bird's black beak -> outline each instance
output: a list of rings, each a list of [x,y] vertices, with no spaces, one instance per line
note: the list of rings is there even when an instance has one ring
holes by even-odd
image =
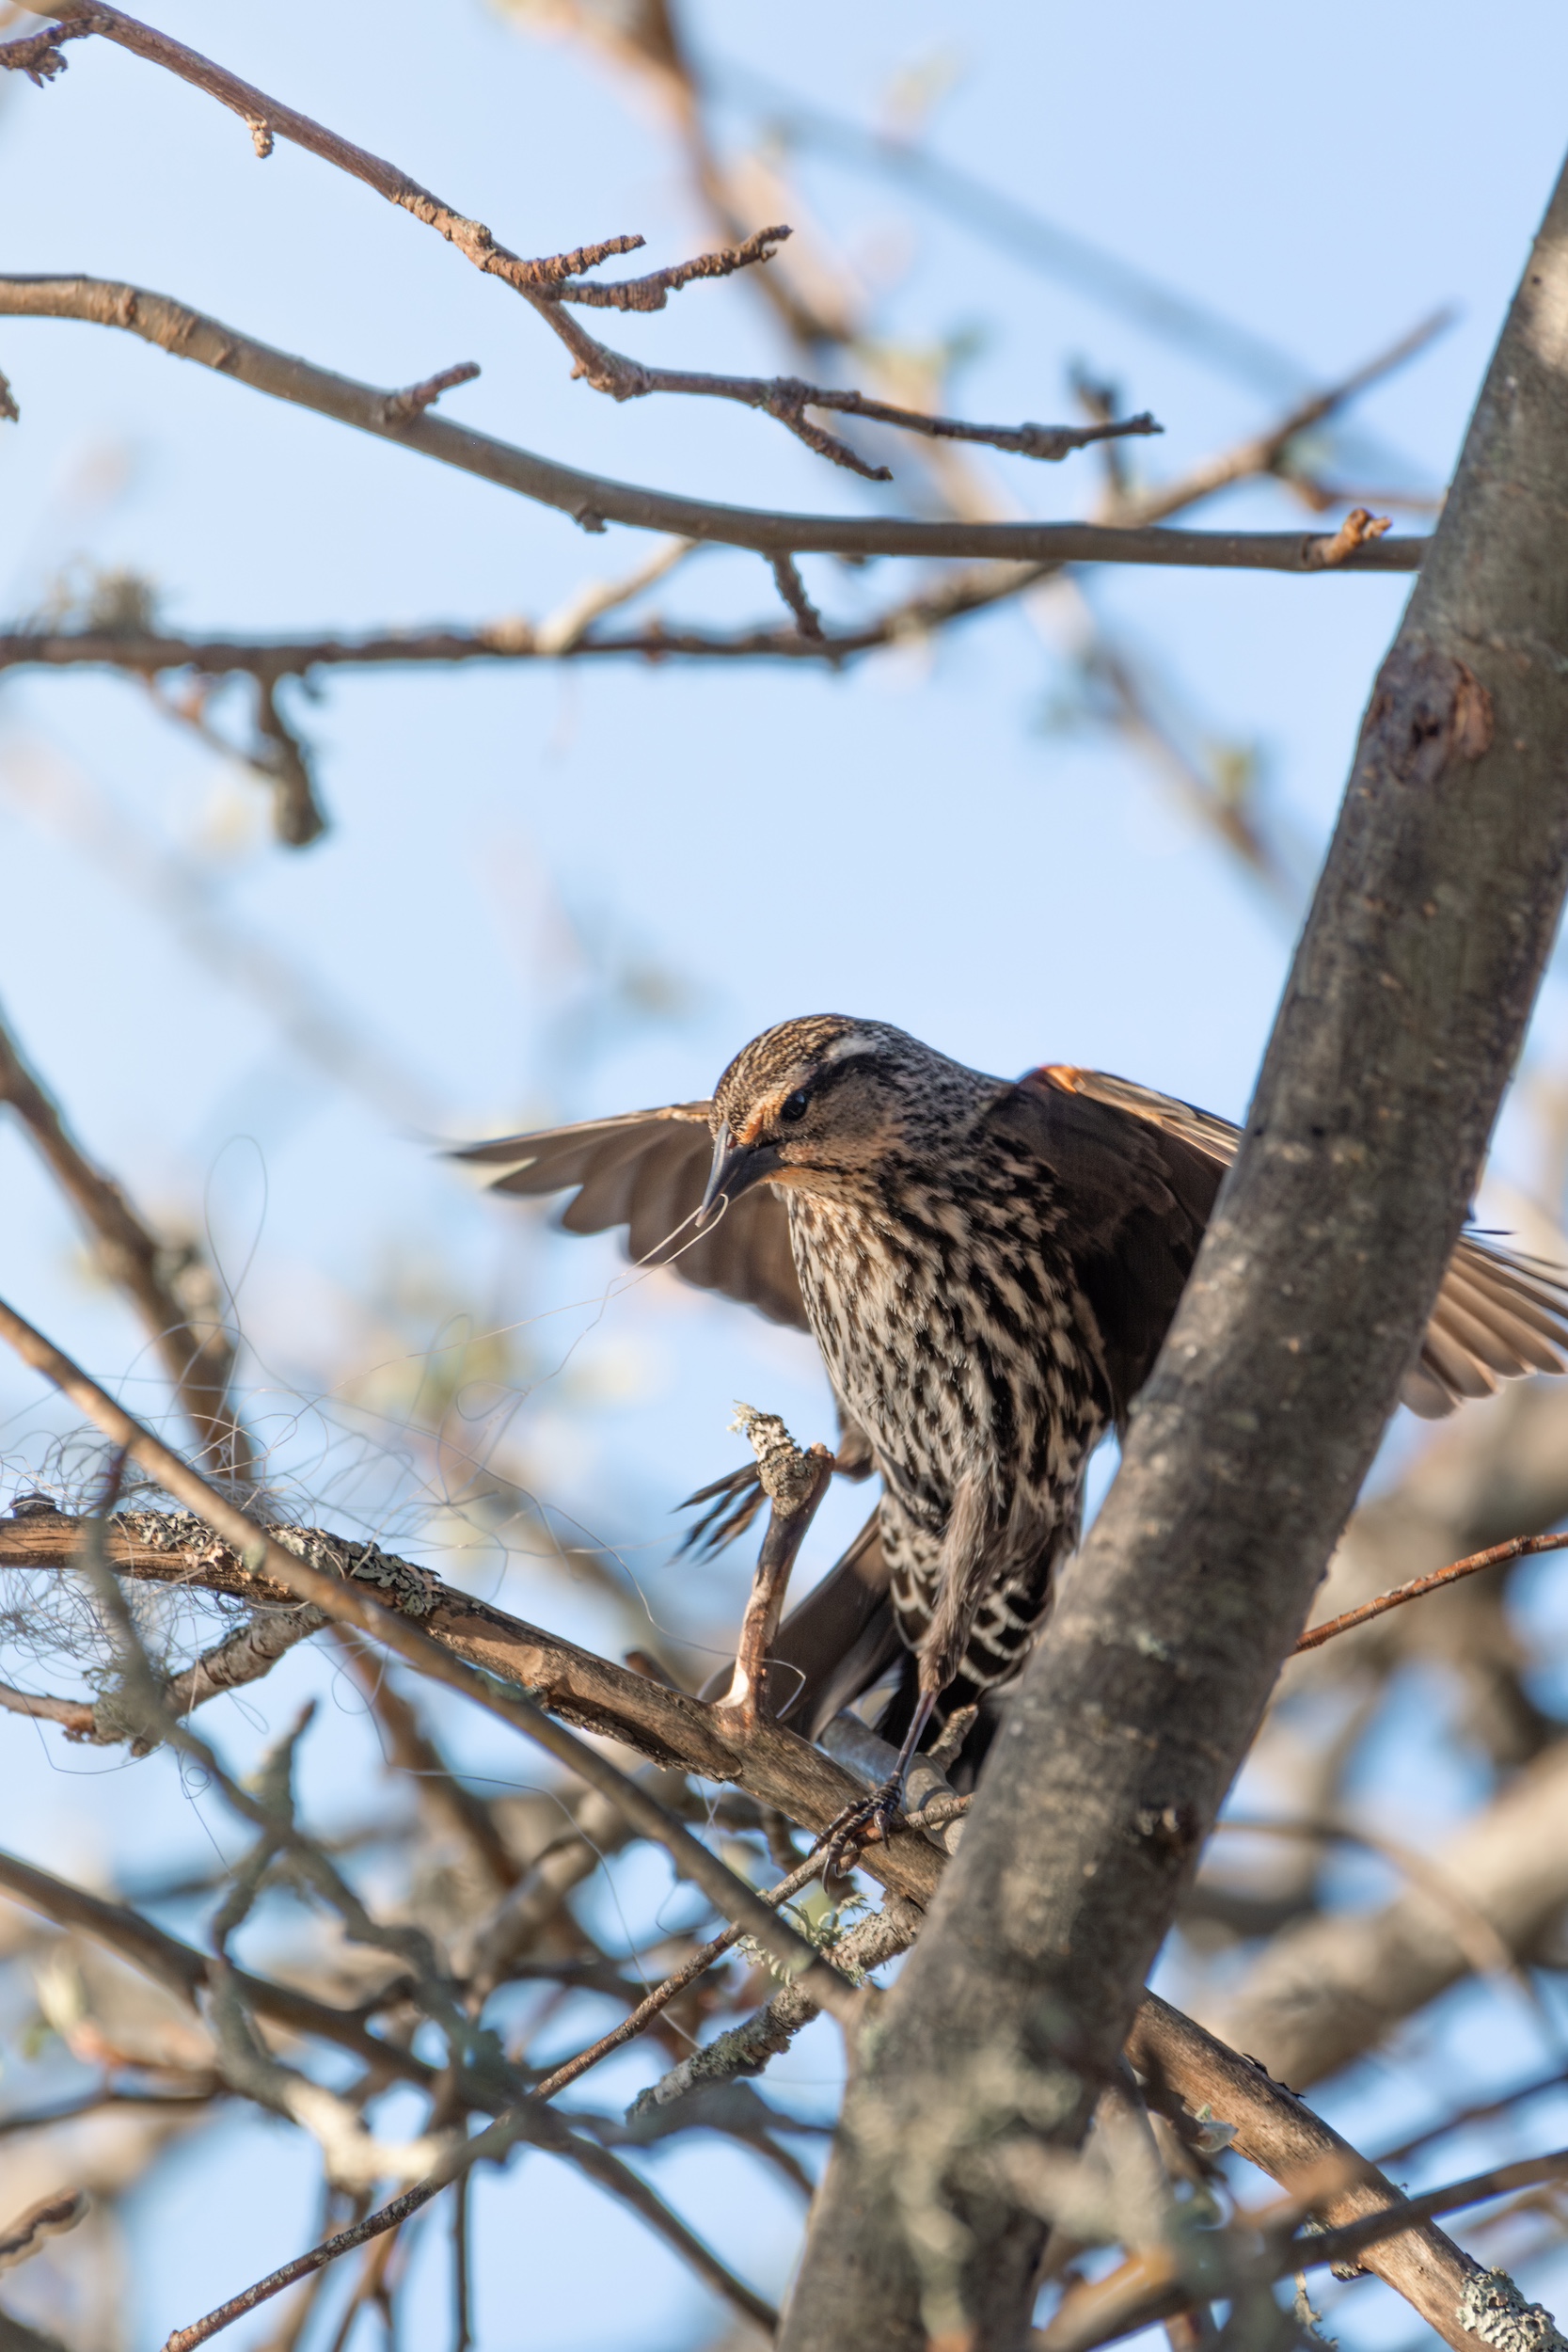
[[[727,1125],[721,1125],[716,1137],[712,1168],[696,1223],[700,1232],[724,1209],[757,1184],[768,1180],[783,1163],[776,1144],[761,1142],[746,1146],[733,1146]]]

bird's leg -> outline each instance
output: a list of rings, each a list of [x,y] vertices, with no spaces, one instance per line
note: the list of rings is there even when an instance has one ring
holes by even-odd
[[[894,1814],[902,1809],[907,1773],[942,1694],[956,1677],[963,1658],[990,1565],[992,1536],[983,1479],[972,1470],[959,1480],[944,1536],[935,1607],[918,1648],[918,1702],[892,1774],[882,1787],[846,1809],[825,1834],[828,1877],[842,1876],[842,1858],[849,1847],[885,1837]]]
[[[824,1876],[829,1879],[846,1877],[845,1858],[850,1850],[886,1838],[893,1818],[903,1809],[907,1776],[941,1693],[939,1687],[922,1688],[910,1727],[902,1742],[892,1772],[880,1786],[846,1807],[817,1841],[818,1850],[825,1850]]]
[[[734,1673],[728,1692],[719,1704],[748,1726],[759,1720],[765,1708],[768,1657],[777,1631],[789,1577],[798,1550],[832,1474],[832,1455],[820,1443],[802,1454],[780,1419],[743,1405],[737,1406],[737,1421],[756,1453],[759,1480],[772,1505],[742,1624]]]

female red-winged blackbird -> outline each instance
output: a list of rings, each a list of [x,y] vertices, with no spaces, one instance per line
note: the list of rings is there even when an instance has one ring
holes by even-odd
[[[562,1221],[574,1232],[627,1226],[629,1253],[815,1333],[847,1428],[841,1466],[876,1468],[883,1484],[878,1511],[848,1554],[783,1626],[773,1657],[800,1678],[779,1710],[811,1736],[905,1653],[903,1682],[879,1726],[911,1753],[928,1726],[1011,1679],[1044,1618],[1054,1566],[1078,1540],[1085,1465],[1103,1435],[1122,1428],[1171,1321],[1240,1131],[1185,1104],[1100,1073],[1050,1065],[1011,1083],[964,1068],[887,1024],[824,1015],[783,1023],[749,1044],[724,1073],[714,1098],[474,1147],[460,1156],[506,1168],[495,1189],[531,1196],[577,1187]],[[1562,1372],[1568,1348],[1568,1277],[1469,1236],[1459,1243],[1402,1397],[1429,1417],[1530,1371]]]

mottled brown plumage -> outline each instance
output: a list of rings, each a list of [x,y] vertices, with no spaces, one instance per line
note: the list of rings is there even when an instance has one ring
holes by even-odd
[[[1045,1614],[1054,1565],[1077,1540],[1086,1462],[1105,1433],[1121,1427],[1163,1343],[1239,1132],[1183,1103],[1099,1073],[1048,1065],[1013,1083],[967,1069],[884,1024],[821,1015],[780,1025],[742,1050],[708,1101],[478,1147],[464,1156],[507,1168],[495,1188],[528,1195],[576,1187],[562,1222],[578,1232],[626,1225],[630,1254],[814,1331],[838,1399],[852,1456],[868,1452],[884,1489],[873,1526],[783,1629],[776,1655],[802,1677],[790,1713],[809,1731],[883,1672],[900,1645],[916,1667],[884,1728],[968,1703],[1013,1676]],[[1562,1371],[1568,1352],[1568,1295],[1559,1273],[1467,1237],[1459,1244],[1403,1397],[1430,1416],[1528,1371]]]

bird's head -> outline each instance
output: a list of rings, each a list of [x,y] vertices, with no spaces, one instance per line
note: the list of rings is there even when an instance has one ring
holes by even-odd
[[[760,1182],[840,1199],[854,1196],[892,1158],[920,1154],[958,1107],[955,1098],[973,1094],[984,1082],[891,1025],[833,1014],[793,1019],[765,1032],[745,1047],[721,1076],[713,1104],[714,1162],[703,1209],[705,1219]]]

